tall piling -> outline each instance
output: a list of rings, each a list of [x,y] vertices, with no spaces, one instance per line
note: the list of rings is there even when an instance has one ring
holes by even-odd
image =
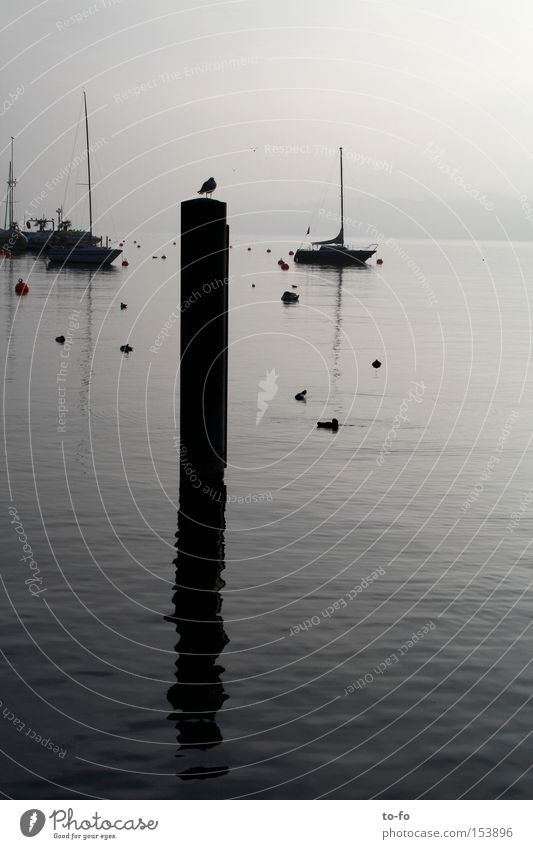
[[[181,325],[180,408],[181,475],[186,474],[191,482],[201,481],[203,476],[224,472],[227,460],[228,320],[229,246],[226,204],[217,200],[200,198],[181,202],[181,272],[180,295]]]

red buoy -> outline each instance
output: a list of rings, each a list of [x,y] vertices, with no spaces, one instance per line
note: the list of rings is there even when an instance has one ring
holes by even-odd
[[[119,243],[119,247],[123,247],[123,244],[125,243],[121,242]]]
[[[376,263],[380,265],[383,264],[383,259],[379,258],[376,261]]]
[[[7,249],[2,249],[1,254],[2,255],[6,258],[12,258],[12,256],[11,252]]]
[[[20,277],[15,287],[16,294],[20,296],[25,295],[29,292],[29,286]]]
[[[293,256],[294,255],[294,251],[290,250],[292,251],[289,251],[289,256]]]
[[[122,262],[122,266],[125,267],[129,266],[129,263],[125,258]]]
[[[164,261],[166,259],[166,255],[162,255],[161,257]]]
[[[285,271],[288,270],[289,270],[289,264],[285,262],[284,262],[281,267],[281,269]]]
[[[281,266],[283,265],[285,261],[283,259],[279,259],[278,261],[278,265]]]

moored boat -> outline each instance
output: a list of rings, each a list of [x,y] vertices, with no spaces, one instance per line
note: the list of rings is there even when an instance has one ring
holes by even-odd
[[[62,218],[62,210],[60,206],[56,211],[58,216],[57,227],[54,219],[40,218],[32,218],[27,220],[25,233],[28,243],[28,250],[34,252],[40,252],[51,246],[60,247],[71,247],[77,245],[97,245],[101,243],[101,238],[90,234],[87,230],[72,229],[70,221]],[[51,228],[46,225],[52,224]]]
[[[294,255],[294,263],[335,266],[364,265],[376,252],[378,245],[373,244],[363,248],[356,248],[346,244],[344,240],[344,197],[343,174],[343,147],[339,148],[340,156],[340,214],[341,226],[338,235],[331,239],[322,241],[315,241],[307,248],[299,248]]]
[[[14,167],[13,163],[14,153],[14,138],[11,136],[11,156],[7,183],[8,187],[5,204],[5,211],[4,228],[0,230],[0,250],[4,251],[9,254],[14,254],[24,252],[27,248],[27,239],[24,233],[20,229],[17,223],[14,219],[14,188],[17,182],[14,176]]]
[[[74,244],[58,245],[48,242],[47,258],[50,263],[74,264],[98,266],[106,266],[111,264],[117,257],[121,255],[122,251],[108,246],[104,247],[94,243],[96,237],[93,236],[93,220],[90,148],[86,94],[84,90],[83,95],[85,125],[87,169],[88,185],[89,227],[88,234],[82,230],[82,238]],[[97,242],[102,240],[96,239]]]

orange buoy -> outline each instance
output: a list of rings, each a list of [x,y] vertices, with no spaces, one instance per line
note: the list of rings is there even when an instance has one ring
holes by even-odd
[[[29,292],[29,286],[20,277],[15,287],[16,294],[20,296],[25,295]]]
[[[376,263],[380,265],[383,264],[383,259],[379,258],[376,261]]]
[[[125,267],[129,266],[129,263],[125,258],[122,262],[122,266]]]

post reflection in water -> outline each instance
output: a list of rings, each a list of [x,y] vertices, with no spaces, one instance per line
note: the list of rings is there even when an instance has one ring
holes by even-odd
[[[335,304],[334,324],[333,349],[332,382],[335,386],[341,374],[340,363],[341,323],[342,321],[342,294],[343,268],[339,267],[336,271],[337,275],[337,290]]]
[[[224,741],[215,716],[227,698],[221,678],[224,668],[216,661],[228,642],[221,613],[222,602],[221,591],[225,584],[221,576],[224,567],[224,542],[226,489],[222,473],[203,479],[199,488],[182,472],[180,479],[178,522],[175,593],[173,597],[174,615],[164,618],[175,623],[178,636],[176,670],[176,683],[170,687],[167,697],[174,710],[168,718],[176,723],[179,758],[187,750],[208,750],[217,746]],[[181,779],[207,778],[226,775],[228,766],[210,766],[198,765],[177,773]]]

